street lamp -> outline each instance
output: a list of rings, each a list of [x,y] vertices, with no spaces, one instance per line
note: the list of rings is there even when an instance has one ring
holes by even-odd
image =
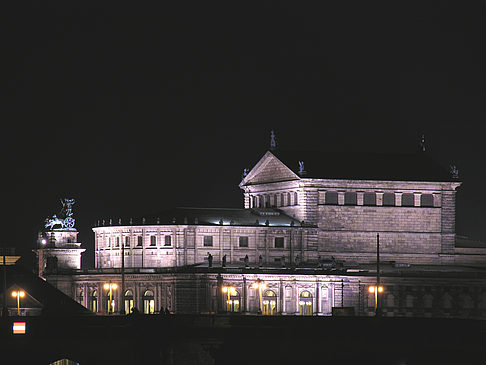
[[[223,286],[222,288],[222,292],[227,294],[227,311],[230,312],[231,310],[231,303],[232,305],[231,296],[236,296],[236,288],[232,286]]]
[[[258,297],[259,301],[257,314],[262,314],[262,306],[261,308],[262,300],[262,289],[265,289],[266,287],[266,283],[262,280],[258,278],[257,278],[255,282],[252,284],[252,288],[254,289],[258,289],[259,294]]]
[[[117,289],[117,287],[118,287],[116,283],[113,283],[109,282],[111,283],[106,283],[104,284],[104,288],[105,290],[109,290],[109,299],[108,310],[108,314],[113,313],[114,313],[114,304],[112,298],[112,291]]]
[[[20,298],[25,296],[25,292],[21,290],[17,290],[19,291],[12,291],[12,297],[17,298],[17,313],[20,317]]]
[[[378,295],[382,293],[384,290],[383,286],[371,286],[367,289],[369,289],[369,293],[374,294],[375,300],[375,306],[374,304],[375,313],[378,317],[379,315],[379,310],[378,306],[379,300]]]

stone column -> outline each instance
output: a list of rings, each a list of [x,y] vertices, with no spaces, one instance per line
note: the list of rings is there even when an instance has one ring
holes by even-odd
[[[400,192],[395,192],[395,206],[402,206],[402,194],[404,193]]]
[[[344,205],[345,199],[345,191],[338,191],[338,205]]]
[[[377,192],[376,195],[376,205],[378,206],[382,206],[383,204],[383,197],[384,193],[382,192]]]
[[[414,192],[414,206],[416,207],[420,207],[421,205],[421,193],[419,192]]]
[[[232,234],[234,229],[235,228],[231,227],[229,229],[229,242],[230,256],[229,263],[232,263],[233,261],[233,242],[232,237],[233,239],[233,234]]]
[[[246,278],[243,274],[243,278],[242,297],[242,305],[243,303],[242,313],[245,314],[247,313],[247,283]]]

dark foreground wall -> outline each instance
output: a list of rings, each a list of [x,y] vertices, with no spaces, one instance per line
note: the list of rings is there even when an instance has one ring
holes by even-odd
[[[8,318],[1,322],[0,364],[46,364],[62,358],[68,358],[84,364],[319,364],[484,364],[486,360],[486,322],[470,320],[388,318],[322,317],[281,316],[277,317],[239,316],[185,316],[181,315],[161,316],[141,316],[115,317],[96,316],[80,317],[34,317]],[[26,320],[28,335],[12,335],[12,322],[16,320]]]

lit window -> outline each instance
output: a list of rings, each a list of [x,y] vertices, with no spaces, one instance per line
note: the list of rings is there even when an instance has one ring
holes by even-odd
[[[124,305],[125,313],[127,314],[132,313],[133,308],[134,306],[133,293],[131,290],[127,290],[124,295]]]
[[[98,310],[98,295],[97,290],[94,290],[91,295],[90,302],[90,308],[93,312],[97,312]]]
[[[299,300],[299,311],[300,315],[312,315],[312,297],[311,293],[307,291],[303,291],[300,295]]]
[[[154,292],[150,290],[146,290],[143,296],[143,302],[144,314],[153,314],[155,311]]]
[[[203,245],[206,247],[212,247],[213,245],[213,236],[204,236],[204,240]]]
[[[262,295],[263,313],[265,315],[273,315],[277,314],[277,300],[275,292],[272,291],[272,290],[268,290]]]
[[[165,235],[164,240],[165,240],[164,245],[167,246],[171,246],[171,236],[169,235]]]
[[[248,247],[248,236],[240,236],[239,239],[239,247]]]
[[[275,246],[273,247],[278,248],[284,248],[284,237],[275,237],[275,242],[274,240]]]

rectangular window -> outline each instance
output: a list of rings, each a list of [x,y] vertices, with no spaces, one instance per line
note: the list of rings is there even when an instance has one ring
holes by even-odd
[[[125,247],[130,247],[130,238],[131,237],[127,236],[125,238]]]
[[[137,239],[138,239],[137,246],[141,247],[143,244],[143,238],[142,236],[138,236]]]
[[[325,204],[332,205],[337,205],[338,203],[338,193],[335,191],[327,191],[325,194]]]
[[[150,239],[150,246],[156,246],[156,236],[151,236]]]
[[[120,242],[120,238],[118,237],[116,237],[116,247],[119,247]]]
[[[248,236],[240,236],[239,239],[239,247],[248,247]]]
[[[212,247],[213,245],[213,236],[204,236],[204,240],[203,245],[206,247]]]
[[[395,194],[393,193],[384,193],[383,196],[383,206],[395,206]]]
[[[165,235],[164,239],[165,239],[164,245],[167,246],[171,246],[171,236],[169,235]]]
[[[275,242],[274,240],[275,246],[273,247],[278,248],[284,248],[284,237],[275,237]]]
[[[375,193],[371,193],[365,192],[367,193],[364,193],[363,201],[363,205],[372,206],[376,205],[376,195]]]

